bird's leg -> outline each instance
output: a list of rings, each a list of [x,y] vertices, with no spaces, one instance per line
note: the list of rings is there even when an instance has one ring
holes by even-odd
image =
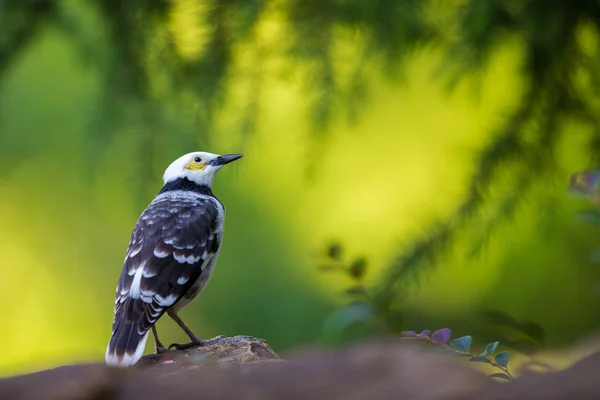
[[[179,326],[190,338],[191,342],[184,344],[180,344],[174,343],[169,346],[169,349],[174,348],[178,350],[183,350],[188,349],[192,347],[200,346],[204,344],[204,341],[197,336],[184,322],[177,314],[175,311],[168,310],[167,314],[168,312],[169,317],[175,321]]]
[[[158,337],[157,331],[155,325],[152,325],[152,332],[154,337],[155,345],[155,350],[156,354],[159,354],[164,352],[168,350],[164,347],[164,346],[160,341]]]

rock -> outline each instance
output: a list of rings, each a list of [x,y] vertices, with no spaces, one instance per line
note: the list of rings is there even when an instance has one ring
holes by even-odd
[[[63,366],[53,369],[7,379],[0,380],[0,399],[65,400],[110,399],[165,398],[155,396],[152,392],[165,393],[159,389],[164,381],[183,373],[187,376],[204,374],[213,367],[241,367],[249,369],[254,366],[271,362],[283,362],[264,340],[248,336],[239,336],[231,337],[219,336],[208,341],[206,345],[179,351],[172,350],[161,354],[152,354],[144,356],[133,368],[110,368],[103,364],[94,364]],[[140,397],[140,393],[146,393],[144,397]]]
[[[170,375],[189,369],[207,368],[212,366],[227,367],[237,366],[248,367],[273,362],[284,362],[279,357],[264,340],[248,336],[239,336],[231,337],[219,336],[207,341],[205,345],[179,351],[168,351],[164,353],[146,355],[139,361],[138,366],[149,368],[159,376]]]
[[[305,399],[317,400],[324,399],[501,399],[524,398],[567,399],[600,397],[600,382],[597,378],[597,372],[600,368],[600,353],[587,358],[568,369],[550,374],[527,374],[509,383],[500,383],[473,369],[456,363],[453,358],[430,353],[404,341],[394,340],[380,340],[361,344],[345,349],[315,349],[302,351],[282,361],[264,340],[243,336],[231,337],[219,337],[212,339],[206,346],[144,357],[136,367],[126,369],[110,368],[102,364],[74,365],[12,378],[0,380],[0,399],[73,400],[95,400],[130,399],[134,400],[175,399]]]

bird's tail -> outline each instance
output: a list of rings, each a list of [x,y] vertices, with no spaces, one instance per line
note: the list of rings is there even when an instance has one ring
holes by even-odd
[[[147,331],[140,333],[136,322],[132,322],[122,323],[118,325],[112,335],[106,350],[105,359],[106,364],[111,366],[124,367],[130,366],[134,364],[142,357],[149,332]]]

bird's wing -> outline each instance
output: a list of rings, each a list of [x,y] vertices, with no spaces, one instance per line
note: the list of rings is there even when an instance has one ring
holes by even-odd
[[[219,207],[217,201],[207,197],[194,197],[179,199],[169,196],[161,196],[153,201],[140,217],[132,233],[123,268],[117,287],[113,335],[121,323],[136,325],[139,334],[143,334],[156,322],[158,318],[178,301],[189,289],[198,278],[205,267],[218,250],[220,245],[219,218]]]

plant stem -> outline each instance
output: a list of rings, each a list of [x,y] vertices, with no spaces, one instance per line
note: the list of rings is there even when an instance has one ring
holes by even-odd
[[[420,340],[425,340],[435,344],[446,348],[458,354],[472,357],[472,358],[477,356],[469,352],[464,352],[454,348],[447,344],[438,342],[427,336],[407,336],[400,339],[405,340],[405,339]],[[515,377],[509,372],[508,367],[504,367],[496,363],[494,359],[489,356],[491,355],[486,355],[486,357],[492,366],[497,368],[504,372],[512,381]]]

